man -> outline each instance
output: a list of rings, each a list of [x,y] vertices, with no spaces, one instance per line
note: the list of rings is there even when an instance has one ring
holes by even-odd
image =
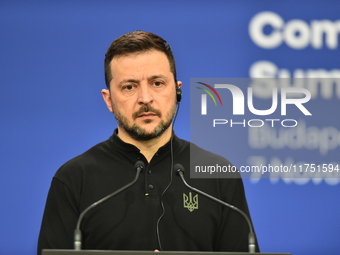
[[[175,63],[171,48],[165,40],[154,34],[140,31],[135,31],[119,37],[110,45],[105,57],[105,76],[107,89],[102,90],[102,95],[108,108],[114,115],[119,127],[109,139],[95,146],[81,155],[69,161],[60,168],[53,178],[46,205],[39,238],[38,253],[43,249],[73,249],[73,233],[79,216],[87,207],[133,180],[136,173],[134,165],[139,159],[144,162],[145,168],[136,183],[128,189],[99,205],[84,216],[81,226],[83,237],[83,249],[124,250],[156,250],[209,251],[247,251],[249,229],[244,219],[239,214],[189,190],[184,185],[181,179],[173,174],[173,165],[179,163],[189,171],[190,164],[201,165],[231,165],[227,160],[180,139],[173,134],[172,123],[181,95],[182,83],[177,81]],[[239,208],[249,214],[241,178],[219,179],[191,179],[186,175],[187,183]]]

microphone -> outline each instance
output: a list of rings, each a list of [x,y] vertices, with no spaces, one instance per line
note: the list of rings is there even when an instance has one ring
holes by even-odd
[[[249,234],[248,239],[249,249],[249,253],[255,253],[255,233],[254,235],[252,224],[248,216],[241,210],[236,207],[225,202],[206,193],[191,186],[185,181],[184,176],[184,167],[180,164],[176,164],[174,167],[174,171],[176,172],[178,176],[180,176],[182,180],[186,187],[187,187],[193,191],[204,196],[233,210],[239,213],[243,216],[247,223],[249,227]]]
[[[145,166],[144,162],[140,160],[136,162],[134,166],[137,172],[135,177],[133,181],[124,186],[112,193],[108,195],[94,203],[87,207],[80,215],[77,222],[76,228],[74,234],[74,250],[81,250],[82,240],[82,234],[80,228],[80,227],[82,220],[86,213],[95,207],[113,197],[131,186],[136,182],[139,176],[139,175],[145,167]]]

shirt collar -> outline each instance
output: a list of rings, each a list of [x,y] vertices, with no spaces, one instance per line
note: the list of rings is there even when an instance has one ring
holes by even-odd
[[[112,136],[109,139],[110,142],[112,146],[120,150],[122,150],[128,152],[140,152],[140,150],[135,146],[131,144],[125,142],[119,138],[118,133],[118,129],[115,129]],[[172,133],[172,137],[166,144],[159,148],[157,153],[167,151],[171,149],[171,140],[172,138],[173,147],[173,149],[177,148],[179,145],[179,140],[180,140],[175,134],[173,130]]]

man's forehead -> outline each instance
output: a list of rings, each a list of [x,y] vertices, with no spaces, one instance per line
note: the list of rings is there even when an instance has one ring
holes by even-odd
[[[136,53],[132,53],[115,57],[112,59],[110,68],[113,79],[115,75],[115,71],[121,74],[126,75],[132,78],[137,77],[139,72],[148,71],[147,79],[152,76],[166,77],[168,72],[171,73],[171,69],[170,64],[166,55],[162,52],[153,50],[155,51],[140,52]],[[158,54],[152,54],[156,52]]]

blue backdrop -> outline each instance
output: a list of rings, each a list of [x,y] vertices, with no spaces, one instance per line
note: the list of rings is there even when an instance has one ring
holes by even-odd
[[[179,80],[183,81],[183,99],[174,131],[182,138],[190,139],[189,119],[190,111],[190,78],[231,77],[243,78],[252,77],[316,77],[329,78],[340,77],[339,50],[340,16],[340,2],[333,1],[195,1],[0,1],[1,65],[0,71],[1,83],[0,103],[1,115],[0,165],[1,169],[0,254],[35,254],[38,234],[45,202],[51,179],[57,169],[66,161],[109,137],[116,125],[113,117],[104,104],[100,92],[104,87],[103,64],[104,53],[113,39],[129,31],[144,30],[158,34],[168,40],[176,57]],[[338,178],[331,182],[321,178],[304,182],[265,179],[257,182],[245,178],[245,185],[250,208],[262,252],[287,252],[295,254],[339,254],[340,184]],[[318,153],[314,150],[303,148],[285,151],[285,155],[298,155],[295,161],[312,159],[316,155],[322,160],[339,162],[340,150],[339,114],[340,83],[324,88],[319,86],[313,93],[320,101],[313,110],[314,116],[329,116],[322,123],[312,124],[322,130],[331,130],[334,135],[329,146]],[[238,164],[248,164],[249,155],[255,155],[268,160],[280,156],[281,151],[268,146],[263,150],[250,146],[247,132],[232,129],[232,135],[241,146],[226,145],[229,160]]]

